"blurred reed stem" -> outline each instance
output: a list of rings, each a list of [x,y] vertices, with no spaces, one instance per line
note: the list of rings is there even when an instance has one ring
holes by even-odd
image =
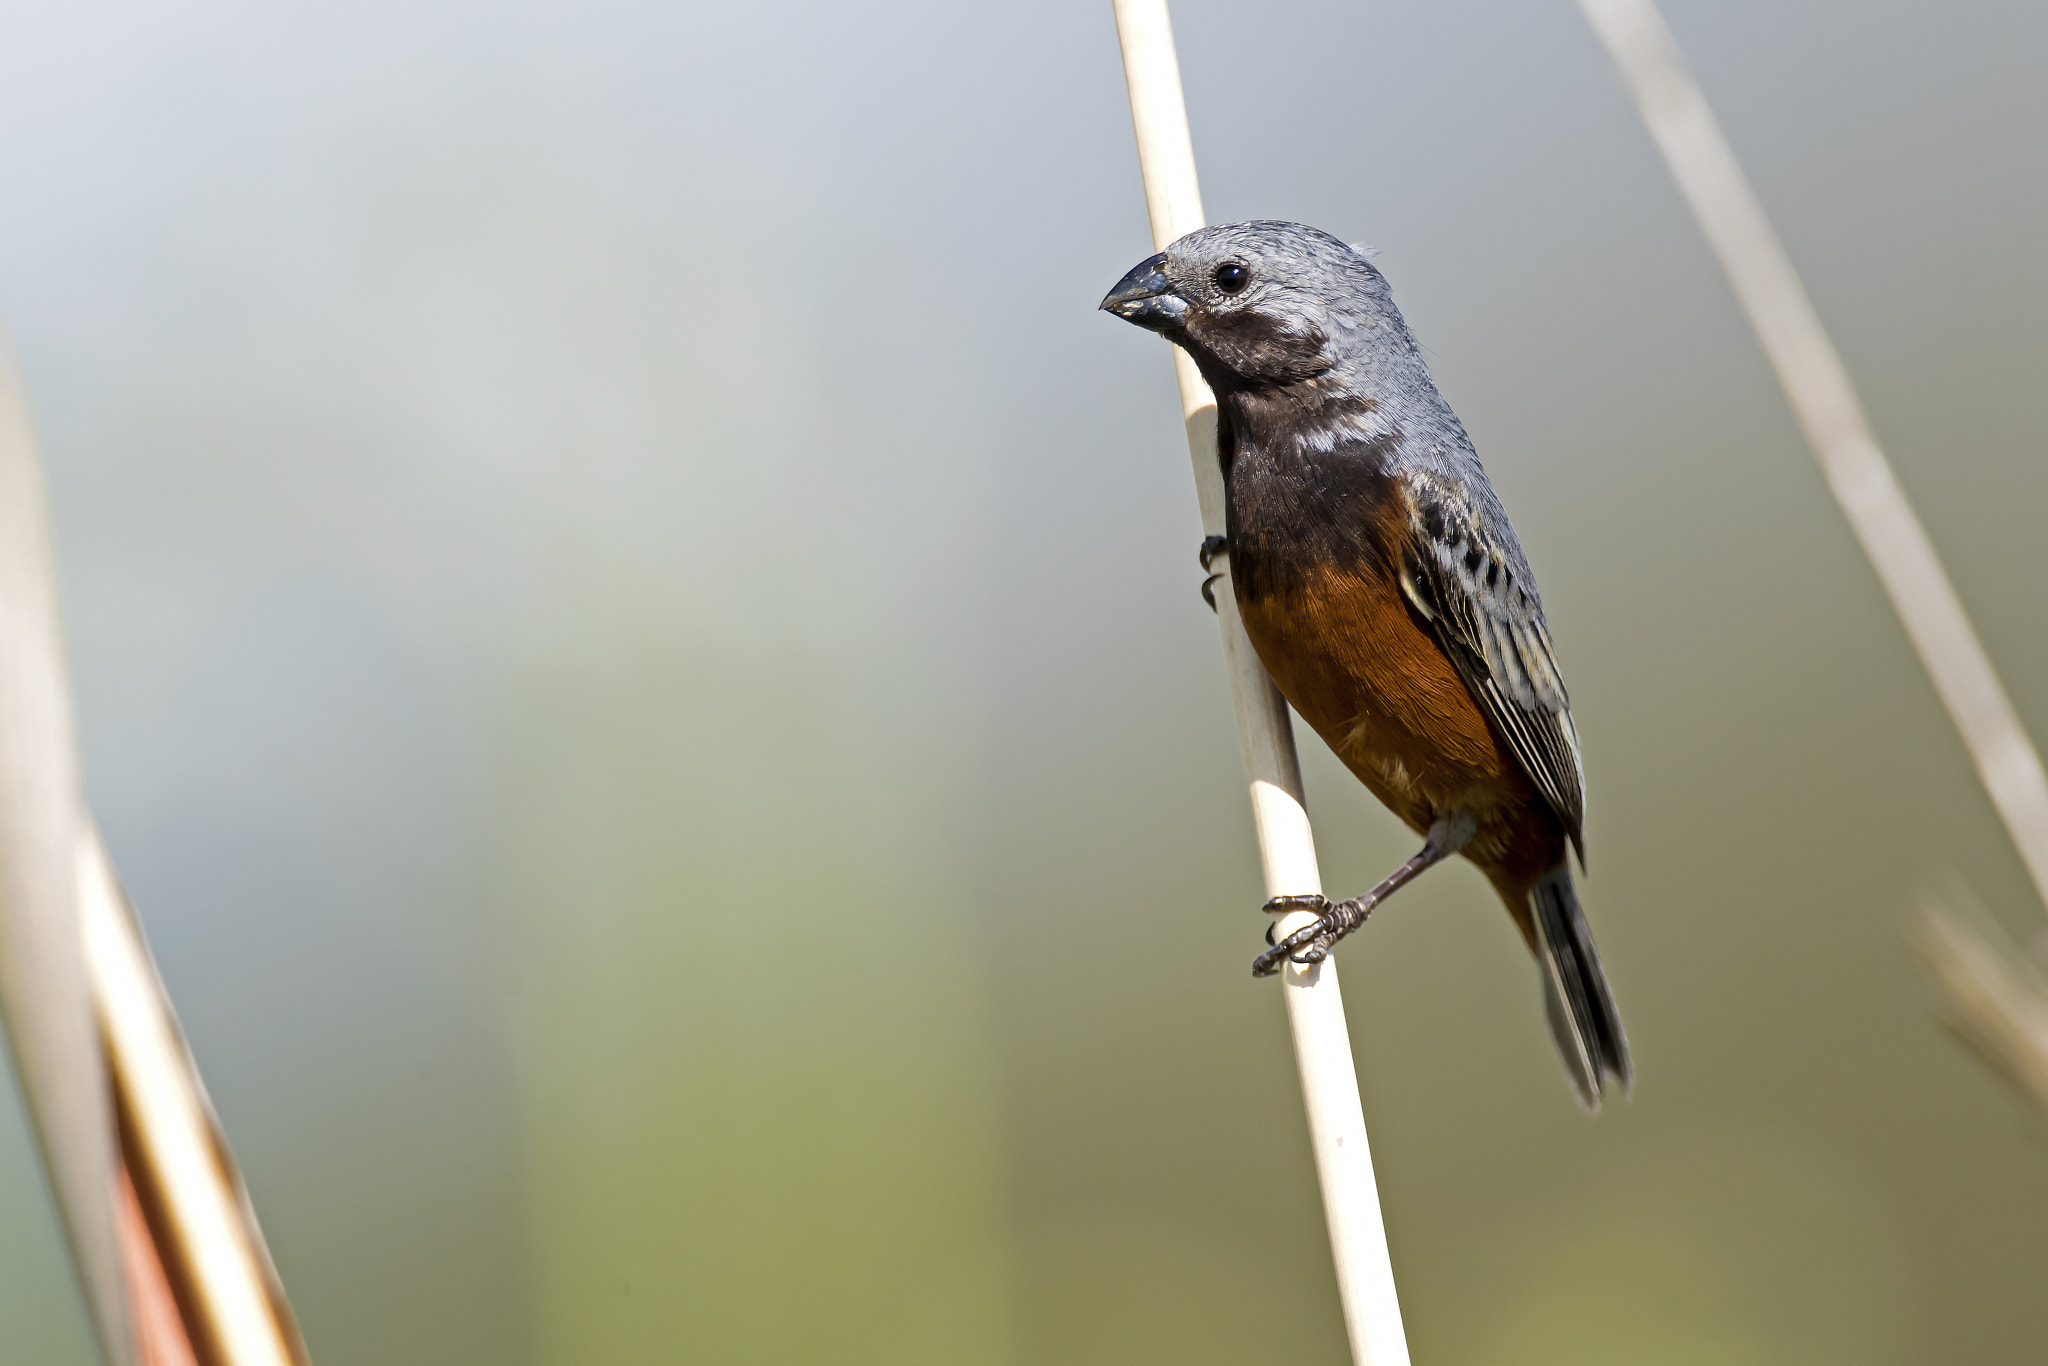
[[[307,1366],[307,1354],[233,1158],[143,936],[96,831],[87,826],[78,846],[80,906],[88,969],[114,1087],[124,1169],[198,1361],[235,1366]]]
[[[0,362],[0,1007],[20,1089],[100,1351],[113,1366],[136,1362],[115,1200],[119,1166],[116,1132],[78,928],[75,849],[83,810],[63,654],[45,488],[26,406],[9,365]]]
[[[1653,0],[1579,0],[1583,11],[1617,67],[1769,359],[1837,501],[1899,616],[2043,902],[2048,908],[2048,777],[1927,535],[1876,440],[1848,373]],[[1922,918],[1915,940],[1972,1037],[2000,1041],[1986,1051],[2009,1077],[2048,1111],[2048,1036],[2037,1024],[2048,1003],[2021,975],[1999,967],[2000,954],[1953,919]]]
[[[151,957],[100,843],[80,789],[41,468],[27,414],[9,367],[0,364],[0,1005],[20,1085],[102,1355],[113,1366],[305,1366],[306,1354],[235,1167]]]
[[[2048,1123],[2048,989],[2039,970],[1997,932],[1994,923],[1971,929],[1955,909],[1930,896],[1909,929],[1909,939],[1950,1003],[1950,1024],[1993,1068],[2011,1078],[2036,1106],[2039,1117]]]

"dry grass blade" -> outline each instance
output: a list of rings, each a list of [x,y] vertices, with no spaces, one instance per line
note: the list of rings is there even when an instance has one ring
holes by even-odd
[[[1405,1366],[1409,1359],[1334,961],[1312,967],[1288,966],[1281,974],[1349,1339],[1358,1366]],[[1214,594],[1268,897],[1322,891],[1287,710],[1247,639],[1227,583]],[[1204,224],[1177,58],[1165,0],[1113,0],[1155,249]],[[1223,497],[1213,397],[1184,351],[1173,349],[1204,531],[1223,531]],[[1276,926],[1283,935],[1311,921],[1307,912],[1295,912]]]
[[[1948,1000],[1947,1021],[1995,1070],[2008,1079],[2036,1108],[2043,1121],[2048,1123],[2048,985],[2039,971],[1990,927],[1972,929],[1954,911],[1929,899],[1913,921],[1908,938]]]
[[[107,1361],[125,1366],[136,1358],[118,1237],[116,1128],[90,1000],[77,916],[75,845],[82,809],[42,477],[26,409],[9,368],[0,364],[0,1005],[19,1083],[100,1347]]]
[[[0,366],[0,1001],[18,1077],[105,1359],[115,1365],[304,1366],[306,1355],[233,1162],[148,951],[81,799],[39,461],[25,411],[9,373]]]
[[[1612,58],[1759,338],[1828,482],[1972,757],[1979,775],[2034,883],[2044,907],[2048,907],[2048,777],[1930,541],[1876,440],[1844,365],[1653,0],[1581,0],[1581,7]],[[1988,1022],[2019,1001],[2017,982],[1987,974],[1999,961],[1996,953],[1951,920],[1922,923],[1920,946],[1963,1018]],[[2048,1034],[2000,1026],[1999,1047],[2010,1071],[2015,1049],[2041,1054],[2019,1071],[2028,1076],[2048,1075]]]
[[[306,1366],[306,1353],[242,1182],[145,942],[95,830],[82,831],[78,851],[81,916],[96,1010],[104,1032],[114,1085],[124,1163],[188,1336],[202,1361],[240,1366]]]

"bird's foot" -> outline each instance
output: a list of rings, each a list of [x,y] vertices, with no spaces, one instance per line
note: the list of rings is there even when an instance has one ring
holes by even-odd
[[[1199,549],[1198,558],[1201,567],[1205,572],[1210,571],[1212,561],[1220,555],[1228,555],[1227,537],[1220,535],[1211,535],[1204,538]],[[1209,572],[1200,589],[1203,600],[1215,611],[1216,605],[1213,593],[1213,584],[1224,575],[1220,572]]]
[[[1276,940],[1277,921],[1268,928],[1267,940],[1271,947],[1255,959],[1252,971],[1257,978],[1278,974],[1284,961],[1309,966],[1324,962],[1337,942],[1366,923],[1374,903],[1364,897],[1332,902],[1320,894],[1275,897],[1262,908],[1275,917],[1301,909],[1316,914],[1316,921]]]

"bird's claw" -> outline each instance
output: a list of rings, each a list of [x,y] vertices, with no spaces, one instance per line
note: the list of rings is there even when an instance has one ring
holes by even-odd
[[[1209,571],[1215,558],[1228,553],[1227,538],[1222,535],[1211,535],[1204,538],[1199,549],[1198,559],[1203,571]],[[1200,593],[1203,600],[1214,611],[1218,610],[1212,586],[1224,576],[1221,571],[1209,573],[1201,586]]]
[[[1254,976],[1263,977],[1278,974],[1284,961],[1311,967],[1326,960],[1337,942],[1364,924],[1371,913],[1371,906],[1358,898],[1332,902],[1319,894],[1277,897],[1266,903],[1263,909],[1276,916],[1303,909],[1316,914],[1317,920],[1281,938],[1276,938],[1277,921],[1268,927],[1267,940],[1270,947],[1256,958],[1253,965]]]

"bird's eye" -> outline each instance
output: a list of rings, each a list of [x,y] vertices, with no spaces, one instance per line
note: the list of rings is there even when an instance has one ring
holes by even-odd
[[[1237,262],[1229,262],[1217,268],[1214,275],[1215,284],[1227,294],[1235,294],[1242,291],[1249,282],[1249,272],[1245,266]]]

